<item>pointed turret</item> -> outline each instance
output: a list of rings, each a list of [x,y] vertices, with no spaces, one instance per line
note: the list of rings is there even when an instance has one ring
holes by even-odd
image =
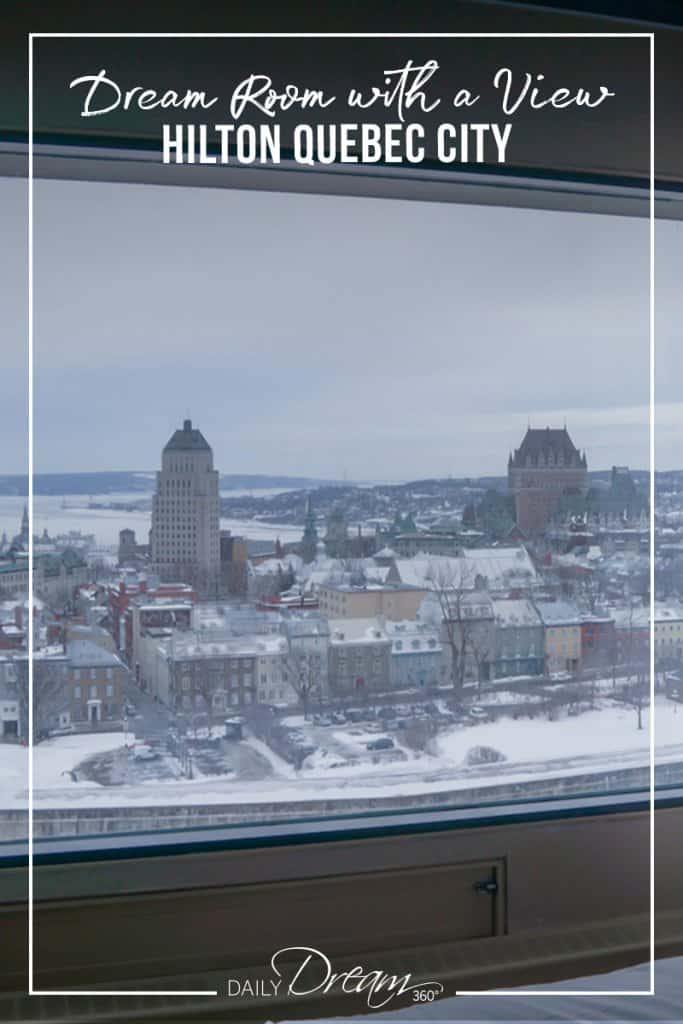
[[[316,524],[316,519],[310,495],[307,495],[305,509],[305,521],[304,530],[300,547],[302,559],[307,564],[315,560],[318,541],[318,536]]]

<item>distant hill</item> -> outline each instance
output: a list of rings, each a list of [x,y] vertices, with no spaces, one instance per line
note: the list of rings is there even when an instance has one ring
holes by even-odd
[[[118,471],[114,472],[57,473],[34,474],[34,494],[39,495],[83,495],[127,492],[151,493],[155,483],[155,472]],[[229,474],[220,476],[220,490],[301,489],[323,485],[334,485],[335,481],[324,480],[313,478],[258,474]],[[0,496],[28,496],[28,475],[0,475]]]
[[[352,482],[293,476],[258,474],[226,474],[220,476],[220,487],[222,491],[281,489],[296,491],[317,488],[354,488],[360,486],[402,490],[419,489],[428,493],[467,488],[504,490],[507,485],[507,477],[438,478],[415,480],[406,483],[358,485]],[[156,476],[154,472],[132,471],[110,472],[34,474],[34,494],[39,495],[89,495],[115,493],[131,493],[149,494],[153,491]],[[24,475],[0,475],[0,496],[28,496],[28,476]],[[588,472],[590,482],[607,484],[610,479],[610,470]],[[656,480],[682,482],[682,471],[655,473]],[[636,484],[642,487],[648,487],[648,473],[642,470],[633,470],[632,474]]]

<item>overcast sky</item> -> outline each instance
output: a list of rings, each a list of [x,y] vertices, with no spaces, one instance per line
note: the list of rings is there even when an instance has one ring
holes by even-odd
[[[519,444],[527,426],[567,426],[574,441],[587,455],[590,469],[620,463],[646,469],[648,445],[648,222],[614,217],[391,201],[210,190],[38,181],[35,186],[35,444],[37,472],[158,468],[162,444],[188,413],[210,442],[220,472],[290,474],[392,480],[441,475],[504,474],[509,450]],[[3,179],[0,184],[3,345],[2,473],[25,470],[26,304],[26,182]],[[658,468],[680,468],[681,371],[679,274],[683,224],[658,225]]]

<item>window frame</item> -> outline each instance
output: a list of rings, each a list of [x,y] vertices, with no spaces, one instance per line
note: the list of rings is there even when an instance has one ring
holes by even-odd
[[[543,173],[529,176],[519,173],[488,174],[426,169],[417,173],[409,168],[329,167],[322,171],[305,169],[284,161],[280,167],[219,167],[158,165],[158,154],[141,149],[63,143],[34,145],[34,173],[37,178],[147,184],[162,184],[169,187],[198,187],[248,189],[294,193],[372,196],[376,198],[497,206],[642,217],[649,215],[648,183],[611,176],[596,177]],[[543,815],[548,821],[555,817],[552,808],[568,810],[569,801],[533,801],[536,811],[512,810],[510,803],[481,805],[474,811],[470,808],[450,808],[440,812],[456,827],[464,813],[471,827],[478,827],[499,813]],[[20,142],[0,142],[0,175],[25,176],[28,147]],[[655,192],[656,217],[683,220],[683,192],[673,186],[659,186]],[[103,841],[102,858],[117,856],[111,840],[116,838],[116,850],[138,854],[149,845],[138,836],[118,834]],[[580,797],[582,813],[598,813],[594,808],[610,805],[600,813],[615,813],[627,795],[616,793],[607,798]],[[199,830],[192,837],[207,849],[213,842],[226,843],[225,850],[234,848],[237,832],[228,841],[223,830]],[[348,822],[338,834],[347,835],[355,819],[327,818],[306,820],[307,835],[319,835],[335,822]],[[420,816],[426,831],[433,827],[429,812],[419,809],[411,813]],[[268,844],[274,837],[272,824],[258,833]],[[183,846],[168,840],[162,843],[167,855]],[[656,791],[657,804],[668,806],[665,791]],[[35,862],[38,868],[44,863],[37,840]],[[0,862],[6,862],[2,855],[7,844],[0,844]],[[398,816],[395,821],[406,823],[406,812]],[[384,812],[367,812],[370,820]],[[635,799],[643,790],[629,796]]]

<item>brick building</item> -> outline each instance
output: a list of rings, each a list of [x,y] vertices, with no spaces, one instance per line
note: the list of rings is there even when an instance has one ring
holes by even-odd
[[[514,498],[516,523],[525,536],[532,536],[545,530],[557,508],[563,495],[584,495],[587,488],[587,463],[585,453],[581,454],[574,445],[566,429],[546,429],[528,428],[521,445],[508,459],[508,490]]]
[[[124,700],[124,687],[128,672],[119,657],[94,642],[80,639],[66,643],[68,709],[72,723],[87,722],[92,724],[121,719]]]
[[[582,666],[586,669],[606,668],[615,664],[617,660],[617,645],[614,618],[608,615],[593,614],[581,616],[581,648]]]

